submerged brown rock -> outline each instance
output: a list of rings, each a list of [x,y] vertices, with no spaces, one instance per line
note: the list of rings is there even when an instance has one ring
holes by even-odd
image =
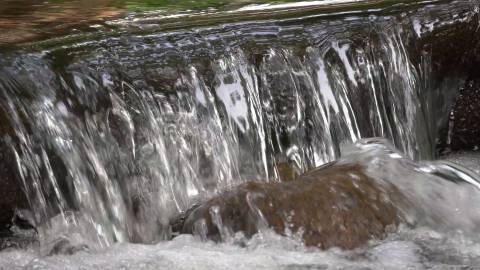
[[[395,207],[391,202],[389,193],[378,186],[375,181],[367,176],[359,165],[333,165],[320,168],[300,176],[295,181],[278,183],[263,183],[251,182],[241,185],[206,202],[188,213],[181,229],[180,233],[197,234],[215,241],[220,241],[236,232],[242,232],[248,237],[252,236],[263,227],[269,227],[279,234],[296,234],[302,237],[305,245],[310,246],[317,246],[323,249],[334,247],[340,247],[346,249],[352,249],[360,246],[372,239],[380,239],[384,237],[389,228],[397,225],[401,218]]]

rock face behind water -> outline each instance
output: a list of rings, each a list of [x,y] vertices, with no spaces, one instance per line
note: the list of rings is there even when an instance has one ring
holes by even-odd
[[[389,194],[378,187],[373,179],[369,178],[358,165],[330,165],[302,175],[295,181],[279,183],[263,183],[249,182],[222,194],[206,202],[187,214],[181,233],[196,234],[215,241],[220,241],[237,232],[243,232],[248,238],[256,233],[263,227],[269,227],[281,235],[295,234],[301,237],[306,246],[315,246],[325,249],[336,247],[351,249],[361,246],[369,240],[383,238],[390,227],[394,227],[401,219],[395,207],[390,201]]]
[[[22,184],[16,167],[14,154],[7,143],[8,139],[5,139],[13,132],[8,119],[7,119],[6,114],[2,108],[0,108],[0,232],[6,230],[11,225],[14,215],[15,209],[24,208],[28,208],[28,201],[22,188]]]
[[[450,114],[448,125],[443,131],[441,135],[440,141],[437,147],[440,154],[447,154],[451,152],[468,150],[466,151],[478,150],[480,146],[480,76],[476,79],[469,79],[464,86],[460,90]]]

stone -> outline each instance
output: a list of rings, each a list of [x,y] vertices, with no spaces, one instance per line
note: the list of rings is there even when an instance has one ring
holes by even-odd
[[[441,155],[445,155],[452,152],[463,151],[475,151],[480,149],[480,75],[477,76],[479,77],[467,79],[466,83],[460,90],[453,106],[450,112],[447,126],[440,131],[440,138],[437,144],[437,152]]]
[[[184,216],[184,221],[179,233],[200,235],[205,239],[216,241],[222,241],[236,233],[241,232],[248,238],[267,227],[282,235],[299,235],[306,246],[315,246],[325,250],[336,246],[345,249],[352,249],[362,246],[372,239],[381,239],[403,219],[390,199],[398,196],[394,189],[386,191],[378,186],[375,181],[366,175],[360,165],[346,165],[330,164],[308,172],[300,176],[294,181],[276,183],[256,182],[248,182],[221,194],[211,199],[191,210]]]
[[[15,214],[15,210],[29,207],[27,198],[22,187],[22,183],[15,162],[15,158],[13,152],[9,146],[9,137],[13,132],[6,114],[4,110],[0,106],[0,187],[0,232],[7,230],[12,225]]]

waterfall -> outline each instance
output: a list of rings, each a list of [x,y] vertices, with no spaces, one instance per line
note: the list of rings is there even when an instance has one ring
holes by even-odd
[[[390,138],[394,145],[412,159],[433,159],[438,118],[446,114],[454,88],[441,91],[432,82],[432,58],[428,51],[419,57],[411,51],[422,38],[449,25],[458,24],[478,25],[478,9],[468,1],[457,1],[455,13],[450,4],[413,6],[406,9],[411,16],[390,14],[390,10],[374,10],[360,14],[356,12],[273,21],[243,22],[163,32],[132,33],[127,31],[71,43],[35,47],[18,52],[4,52],[0,58],[0,84],[1,106],[12,131],[2,131],[4,142],[11,149],[40,232],[41,242],[48,244],[62,235],[87,240],[92,244],[107,246],[115,242],[131,241],[149,243],[169,238],[169,219],[193,204],[231,186],[250,180],[282,181],[281,168],[288,167],[297,174],[339,158],[341,146],[368,137]],[[436,13],[438,17],[424,15]]]

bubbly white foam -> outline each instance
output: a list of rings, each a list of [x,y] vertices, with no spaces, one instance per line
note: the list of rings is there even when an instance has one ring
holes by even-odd
[[[11,270],[21,269],[50,270],[131,269],[139,270],[156,269],[269,269],[423,269],[427,268],[438,269],[444,269],[450,267],[474,267],[480,264],[480,244],[468,240],[468,237],[461,234],[446,235],[424,228],[412,230],[403,228],[397,233],[393,234],[386,240],[379,242],[372,242],[368,247],[352,251],[344,251],[337,249],[322,251],[316,249],[306,248],[293,240],[275,235],[259,235],[246,242],[245,246],[231,243],[225,244],[217,244],[210,242],[201,242],[193,237],[184,235],[167,242],[162,242],[156,245],[118,244],[101,251],[91,252],[80,251],[73,255],[58,255],[47,257],[39,257],[33,250],[23,251],[15,250],[0,252],[0,269]]]

